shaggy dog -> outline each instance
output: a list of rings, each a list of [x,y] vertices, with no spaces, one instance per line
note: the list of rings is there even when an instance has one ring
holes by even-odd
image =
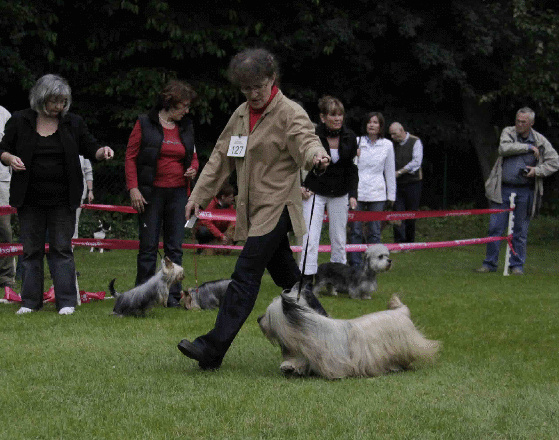
[[[181,302],[186,310],[200,309],[213,309],[218,308],[222,301],[231,279],[222,279],[220,280],[205,282],[197,288],[189,288],[186,293],[181,291]]]
[[[93,232],[93,237],[96,239],[103,239],[105,238],[107,233],[111,230],[111,225],[101,220],[99,220],[98,228]],[[94,252],[94,250],[98,248],[92,247],[91,246],[90,251],[90,252]],[[104,252],[104,248],[99,248],[99,252],[102,253]]]
[[[381,244],[375,244],[367,248],[364,253],[361,265],[357,267],[352,267],[346,264],[329,262],[320,265],[315,276],[315,285],[312,292],[316,295],[325,290],[327,294],[336,296],[339,292],[348,293],[351,298],[371,299],[370,293],[377,289],[376,274],[390,269],[392,261],[389,257],[389,251],[387,247]]]
[[[161,262],[161,269],[152,277],[142,284],[124,293],[115,292],[114,285],[116,278],[110,281],[109,286],[109,290],[112,296],[116,298],[113,314],[120,316],[130,315],[139,316],[144,316],[147,310],[157,303],[166,306],[169,294],[169,287],[174,283],[183,279],[183,268],[173,262],[166,256]]]
[[[330,379],[350,377],[371,377],[393,372],[409,369],[415,361],[430,361],[435,357],[440,345],[438,341],[428,340],[416,329],[410,318],[410,311],[395,294],[390,300],[387,310],[366,315],[350,320],[333,319],[322,316],[314,311],[304,301],[297,301],[297,290],[285,291],[270,304],[264,315],[257,319],[263,333],[273,344],[277,343],[281,347],[283,358],[280,368],[283,373],[303,376],[314,374]]]

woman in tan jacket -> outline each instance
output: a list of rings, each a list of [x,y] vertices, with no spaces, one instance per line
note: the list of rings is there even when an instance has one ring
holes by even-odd
[[[191,342],[183,338],[178,347],[183,354],[198,361],[201,369],[217,369],[234,338],[253,308],[265,268],[269,271],[275,283],[283,289],[289,289],[299,280],[300,272],[292,254],[287,236],[291,229],[300,238],[306,231],[303,219],[299,175],[300,168],[320,170],[326,168],[330,160],[315,132],[313,125],[303,108],[284,96],[277,86],[279,72],[275,56],[263,49],[247,49],[236,55],[229,65],[228,74],[230,81],[240,88],[247,100],[235,111],[218,140],[209,160],[203,170],[186,206],[186,215],[188,219],[194,210],[195,215],[210,202],[232,172],[237,171],[238,195],[236,199],[237,217],[235,239],[246,241],[238,260],[213,330]]]

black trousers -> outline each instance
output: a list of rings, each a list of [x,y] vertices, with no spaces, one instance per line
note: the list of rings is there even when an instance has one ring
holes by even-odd
[[[396,200],[394,206],[394,211],[417,211],[419,208],[422,189],[422,181],[418,181],[401,185],[397,185],[397,191]],[[394,239],[396,243],[411,243],[415,242],[415,232],[416,220],[414,219],[403,220],[401,226],[393,226]]]
[[[300,279],[300,272],[289,245],[288,234],[292,227],[287,208],[285,208],[275,228],[268,234],[261,236],[248,238],[238,260],[223,302],[220,307],[214,328],[207,334],[196,339],[193,343],[201,348],[204,352],[209,364],[214,367],[218,367],[238,332],[253,309],[259,290],[265,269],[267,269],[276,285],[284,289],[290,289]]]
[[[21,241],[23,246],[22,267],[23,272],[21,294],[23,307],[38,310],[43,306],[44,276],[44,255],[45,239],[48,231],[49,250],[50,258],[49,264],[55,292],[55,303],[58,310],[64,307],[75,307],[77,303],[77,294],[75,278],[75,265],[71,241],[75,226],[76,209],[68,206],[38,207],[23,206],[17,209],[21,231]]]

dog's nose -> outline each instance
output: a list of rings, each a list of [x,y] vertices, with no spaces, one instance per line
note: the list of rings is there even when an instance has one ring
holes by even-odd
[[[257,323],[259,324],[262,319],[263,319],[264,315],[262,315],[257,318]]]

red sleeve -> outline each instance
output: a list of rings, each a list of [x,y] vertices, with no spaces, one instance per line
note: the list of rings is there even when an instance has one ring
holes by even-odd
[[[141,126],[138,119],[135,124],[128,141],[125,157],[125,174],[127,190],[138,187],[137,176],[137,171],[136,160],[139,153],[141,140]]]
[[[214,237],[221,239],[224,235],[213,223],[212,221],[205,219],[199,219],[199,224],[207,227]],[[205,210],[213,210],[215,207],[217,203],[216,198],[214,198],[208,205]]]

